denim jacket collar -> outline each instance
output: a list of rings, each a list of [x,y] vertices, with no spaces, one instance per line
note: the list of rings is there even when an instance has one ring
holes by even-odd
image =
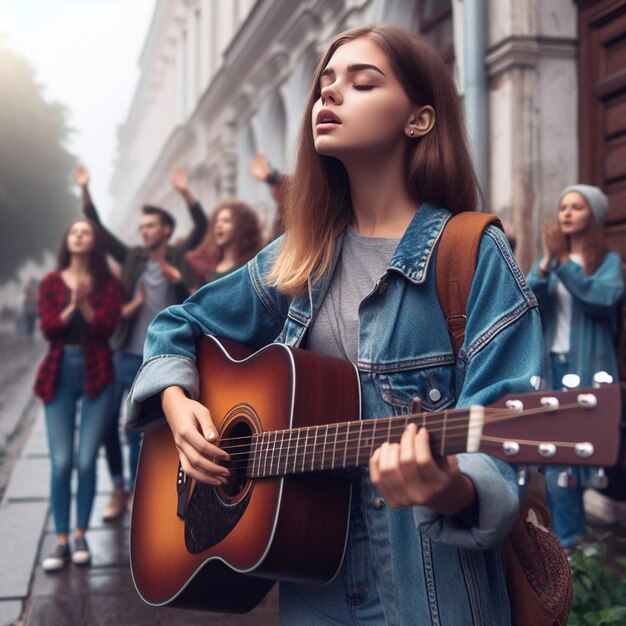
[[[451,212],[428,203],[424,203],[420,206],[400,241],[396,250],[390,261],[387,271],[396,271],[410,281],[416,284],[420,284],[424,282],[436,243],[441,235],[444,226],[451,217]],[[333,257],[329,269],[321,278],[314,282],[309,279],[307,293],[296,297],[292,302],[289,311],[289,316],[306,326],[318,311],[329,287],[337,263],[341,252],[344,236],[341,232],[336,241]]]

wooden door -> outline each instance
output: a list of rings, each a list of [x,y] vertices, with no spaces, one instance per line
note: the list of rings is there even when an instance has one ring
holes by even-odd
[[[609,196],[609,213],[606,229],[610,247],[619,252],[626,262],[626,0],[580,0],[579,4],[579,55],[578,59],[579,99],[579,182],[594,184],[602,188]],[[620,379],[626,381],[626,337],[622,337],[618,353],[620,365]],[[623,312],[626,317],[626,306]]]

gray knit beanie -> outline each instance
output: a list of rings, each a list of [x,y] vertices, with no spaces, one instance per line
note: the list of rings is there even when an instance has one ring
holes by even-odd
[[[576,192],[583,196],[592,212],[596,222],[601,225],[605,222],[608,212],[608,198],[601,189],[595,186],[584,184],[577,184],[566,187],[560,194],[560,201],[567,193]]]

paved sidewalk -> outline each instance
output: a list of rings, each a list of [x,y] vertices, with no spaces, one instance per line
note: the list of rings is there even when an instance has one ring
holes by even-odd
[[[94,557],[91,568],[68,567],[65,571],[52,575],[45,574],[39,564],[54,546],[55,538],[49,512],[49,484],[50,470],[43,410],[40,402],[34,401],[30,388],[37,363],[33,362],[12,390],[12,411],[20,412],[18,423],[29,425],[31,430],[15,463],[0,506],[0,625],[41,626],[95,626],[106,625],[127,626],[172,624],[177,626],[198,625],[270,625],[278,623],[277,590],[273,591],[259,608],[244,616],[226,615],[152,607],[143,603],[134,590],[130,573],[128,551],[129,514],[111,525],[100,521],[112,488],[103,455],[98,459],[98,487],[88,539]]]

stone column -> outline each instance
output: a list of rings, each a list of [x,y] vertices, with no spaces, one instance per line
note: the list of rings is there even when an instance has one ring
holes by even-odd
[[[517,241],[516,256],[523,270],[528,271],[540,253],[541,224],[548,217],[555,217],[559,191],[575,180],[577,169],[576,11],[574,4],[569,0],[491,0],[489,4],[489,33],[486,60],[489,84],[490,128],[490,172],[489,193],[492,210],[514,227]]]

